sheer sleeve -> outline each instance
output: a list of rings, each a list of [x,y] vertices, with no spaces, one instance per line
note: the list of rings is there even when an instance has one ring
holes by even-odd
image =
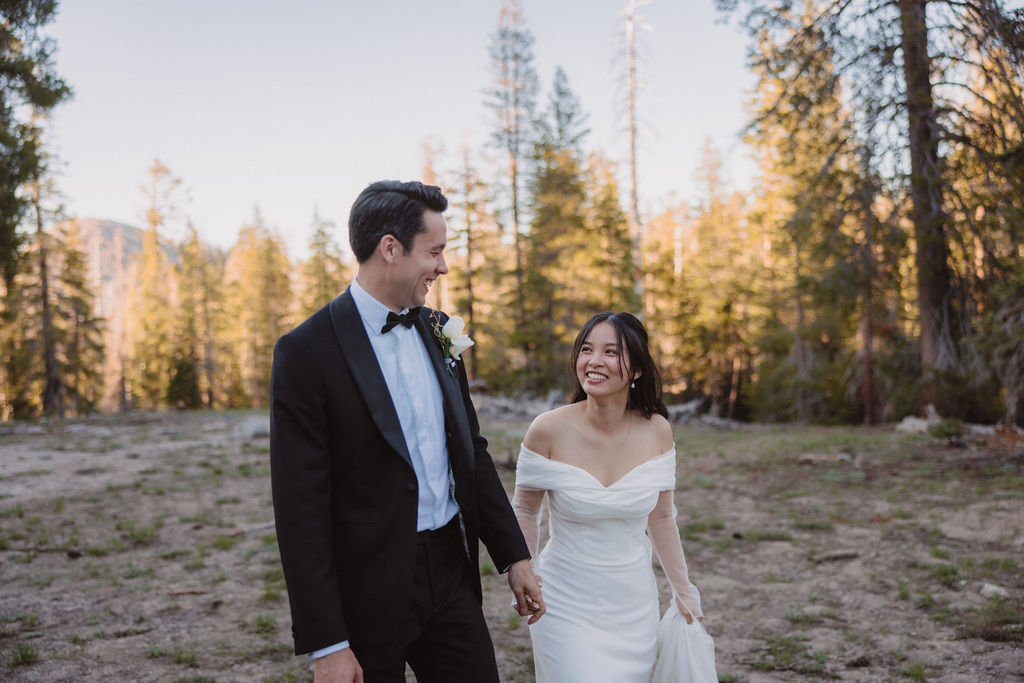
[[[648,517],[648,534],[677,601],[677,607],[680,603],[693,616],[699,618],[703,616],[698,599],[691,593],[687,567],[676,521],[677,512],[674,503],[672,490],[660,491],[656,506]]]
[[[543,489],[535,489],[516,485],[512,502],[512,507],[530,552],[532,558],[536,558],[537,554],[539,538],[540,512],[541,506],[545,492]]]

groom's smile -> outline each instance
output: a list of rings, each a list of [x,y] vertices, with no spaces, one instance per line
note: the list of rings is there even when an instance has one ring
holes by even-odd
[[[438,278],[449,271],[444,255],[447,229],[446,223],[441,213],[428,210],[423,213],[423,223],[426,230],[414,235],[412,247],[407,254],[403,254],[395,261],[392,281],[395,283],[396,303],[399,307],[412,308],[423,305],[431,287]]]

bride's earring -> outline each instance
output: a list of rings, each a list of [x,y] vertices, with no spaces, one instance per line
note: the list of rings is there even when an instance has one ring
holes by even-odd
[[[636,388],[635,380],[631,382],[631,388],[634,389]]]

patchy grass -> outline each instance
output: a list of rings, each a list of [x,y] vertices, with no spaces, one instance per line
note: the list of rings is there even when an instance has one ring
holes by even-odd
[[[276,631],[278,627],[278,623],[275,616],[268,614],[262,614],[255,617],[252,627],[255,632],[264,635],[270,635]]]
[[[37,650],[32,644],[21,642],[14,645],[11,655],[11,663],[15,666],[22,666],[34,664],[39,660],[39,655]]]
[[[897,673],[913,681],[927,681],[928,666],[927,662],[917,661],[913,661],[899,668]]]
[[[702,590],[708,628],[717,639],[720,680],[825,680],[843,676],[853,666],[858,680],[942,679],[951,673],[945,664],[975,656],[996,679],[1012,678],[1019,655],[1024,578],[1020,558],[1024,477],[1012,458],[1022,447],[1015,443],[1000,451],[972,441],[969,448],[950,448],[932,436],[906,436],[889,429],[779,426],[678,427],[677,507],[692,579]],[[99,420],[112,436],[66,438],[58,421],[45,433],[12,444],[21,467],[39,452],[54,459],[37,465],[51,474],[17,475],[0,461],[0,478],[30,483],[53,493],[0,497],[0,591],[17,614],[0,614],[0,680],[59,680],[62,660],[86,661],[98,679],[309,681],[308,662],[291,652],[289,610],[272,521],[266,440],[234,436],[234,421],[257,413],[130,414]],[[510,611],[508,586],[483,553],[484,605],[499,656],[502,681],[530,683],[533,665],[526,622]],[[529,419],[483,422],[503,482],[511,489],[518,447]],[[30,643],[40,659],[18,670],[10,657],[15,643]],[[976,592],[984,582],[1007,589],[1009,598],[980,602]],[[855,554],[824,562],[812,558],[848,549]],[[665,609],[669,590],[659,569],[656,573]],[[734,638],[757,638],[777,634],[736,648]],[[989,638],[984,655],[978,655],[976,638]],[[937,645],[950,657],[932,662]],[[884,611],[885,639],[876,631]],[[837,456],[800,461],[805,454]]]
[[[793,635],[773,635],[766,638],[767,648],[761,652],[754,664],[754,668],[763,671],[772,671],[787,670],[806,675],[822,673],[828,660],[827,654],[820,652],[811,652],[807,646],[808,637]]]
[[[991,642],[1024,642],[1024,602],[1019,598],[1008,598],[996,597],[988,600],[981,608],[967,612],[956,631],[958,638],[978,638]]]
[[[231,549],[239,542],[240,538],[236,536],[220,535],[213,541],[213,547],[219,550],[225,551]]]

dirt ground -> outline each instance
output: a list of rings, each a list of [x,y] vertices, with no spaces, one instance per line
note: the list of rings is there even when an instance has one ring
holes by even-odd
[[[721,681],[1024,681],[1024,439],[1016,431],[969,438],[963,444],[883,429],[699,425],[677,426],[679,523],[693,580],[702,590],[707,628],[714,637]],[[253,412],[148,414],[0,426],[0,681],[311,681],[309,661],[292,655],[289,614],[272,525],[266,415]],[[484,562],[485,607],[505,683],[533,680],[528,627],[510,610],[507,583]],[[484,430],[505,482],[511,489],[515,456],[529,418],[481,406]]]

